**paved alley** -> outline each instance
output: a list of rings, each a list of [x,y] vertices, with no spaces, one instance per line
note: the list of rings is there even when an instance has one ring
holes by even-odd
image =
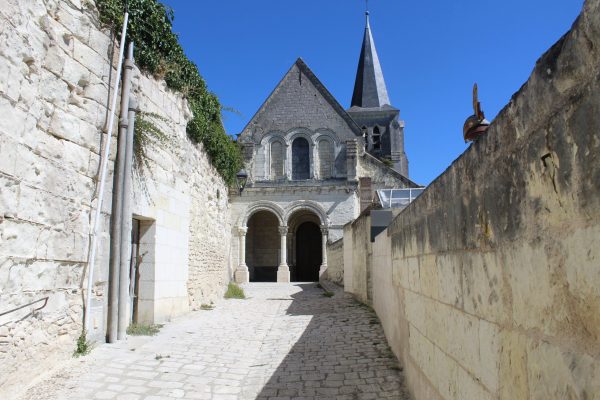
[[[388,347],[381,327],[374,313],[337,288],[333,297],[324,297],[324,291],[313,284],[290,284],[252,283],[244,286],[248,300],[220,300],[212,310],[194,312],[167,323],[155,337],[131,337],[120,343],[98,345],[90,355],[72,361],[50,379],[40,383],[26,393],[24,400],[111,399],[124,400],[201,399],[228,400],[243,399],[279,400],[294,399],[405,399],[402,372]]]

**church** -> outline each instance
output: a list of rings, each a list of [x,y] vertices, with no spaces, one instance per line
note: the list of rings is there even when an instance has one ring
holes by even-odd
[[[344,225],[356,219],[373,201],[375,190],[420,187],[408,178],[408,161],[404,148],[404,126],[399,110],[391,105],[367,14],[365,29],[350,108],[346,109],[335,99],[302,59],[297,59],[240,134],[237,141],[241,144],[247,180],[245,186],[231,197],[233,237],[232,254],[236,282],[263,281],[289,282],[294,281],[317,281],[327,270],[326,244],[342,238]]]

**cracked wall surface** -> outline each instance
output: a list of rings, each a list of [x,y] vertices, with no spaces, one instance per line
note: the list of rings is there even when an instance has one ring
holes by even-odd
[[[0,398],[9,398],[36,378],[70,357],[81,329],[84,281],[97,176],[110,92],[108,83],[114,81],[117,52],[109,33],[100,26],[92,1],[37,0],[31,1],[2,0],[0,10],[0,199],[0,312],[48,297],[48,304],[40,311],[34,311],[43,301],[0,318]],[[149,226],[142,263],[143,322],[162,322],[221,296],[230,275],[228,260],[230,241],[228,189],[199,145],[194,145],[187,139],[185,127],[191,116],[186,101],[178,94],[167,89],[164,83],[134,70],[133,90],[142,111],[156,113],[166,119],[153,121],[170,137],[168,145],[151,147],[148,153],[148,167],[144,187],[138,175],[134,177],[135,190],[133,212]],[[108,270],[108,236],[112,191],[112,163],[117,149],[114,136],[111,149],[107,189],[104,200],[93,291],[91,338],[103,341],[105,331]]]
[[[600,0],[588,0],[571,30],[538,60],[531,77],[492,123],[486,135],[469,148],[379,235],[372,247],[373,306],[382,321],[389,343],[404,365],[410,389],[416,399],[600,399]],[[358,231],[348,224],[344,232],[344,280],[346,289],[363,299],[369,263],[356,264],[355,243],[350,250],[346,248]]]

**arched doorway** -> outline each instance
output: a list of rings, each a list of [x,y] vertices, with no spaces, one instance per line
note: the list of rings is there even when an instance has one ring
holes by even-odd
[[[322,254],[321,231],[319,225],[309,221],[299,225],[296,231],[296,254],[295,277],[296,281],[306,282],[319,281],[319,271],[322,261]]]
[[[279,264],[280,252],[280,235],[278,230],[279,224],[279,220],[272,212],[262,210],[253,214],[248,221],[247,225],[246,246],[245,260],[248,267],[251,282],[276,282],[277,278],[277,268]]]
[[[291,281],[319,281],[319,272],[322,262],[322,243],[323,237],[321,229],[322,222],[314,211],[306,209],[299,209],[291,214],[288,219],[288,262],[290,266]]]

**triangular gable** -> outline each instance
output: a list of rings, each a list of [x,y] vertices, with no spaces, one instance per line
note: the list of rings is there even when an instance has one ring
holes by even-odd
[[[267,125],[274,124],[277,129],[276,121],[272,118],[267,120],[264,115],[276,99],[285,84],[292,78],[291,75],[297,68],[309,81],[319,94],[344,123],[346,127],[356,136],[362,136],[362,132],[360,128],[356,123],[325,87],[300,57],[298,58],[264,102],[256,113],[244,128],[240,136],[240,140],[242,141],[255,133],[253,128],[262,124]],[[263,128],[268,131],[273,127],[265,125]]]

